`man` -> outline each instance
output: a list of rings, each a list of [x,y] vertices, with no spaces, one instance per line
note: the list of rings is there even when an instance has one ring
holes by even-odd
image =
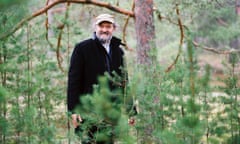
[[[82,122],[84,118],[81,117],[81,114],[74,113],[74,109],[75,109],[77,105],[81,105],[80,97],[86,94],[91,94],[93,91],[93,85],[98,83],[98,77],[103,75],[107,72],[110,76],[114,76],[113,72],[119,76],[123,78],[125,74],[123,70],[124,64],[123,56],[124,56],[123,50],[119,46],[122,44],[120,39],[113,36],[113,32],[114,32],[116,28],[116,24],[113,16],[108,14],[102,14],[97,16],[95,20],[95,24],[94,29],[95,30],[93,38],[88,39],[81,42],[76,45],[72,54],[69,71],[68,78],[67,102],[68,106],[68,111],[71,113],[72,123],[74,127],[77,132],[81,126],[78,122]],[[122,79],[122,81],[116,85],[110,81],[109,86],[110,90],[125,86],[126,79]],[[93,138],[94,136],[93,134],[89,137]],[[101,143],[106,143],[105,141]],[[111,141],[107,143],[112,143]]]

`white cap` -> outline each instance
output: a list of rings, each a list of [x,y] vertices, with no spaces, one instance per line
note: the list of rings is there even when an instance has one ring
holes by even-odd
[[[108,14],[101,14],[95,18],[95,24],[98,24],[96,25],[101,24],[99,23],[106,21],[104,22],[109,22],[114,24],[115,23],[114,18],[112,15]]]

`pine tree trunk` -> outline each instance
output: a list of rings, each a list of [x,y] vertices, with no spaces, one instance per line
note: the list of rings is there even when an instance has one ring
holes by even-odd
[[[240,15],[240,0],[236,0],[236,13],[239,17]]]
[[[155,48],[156,50],[155,41],[155,30],[154,26],[153,9],[153,0],[135,0],[135,10],[134,8],[135,16],[135,25],[137,40],[137,60],[139,64],[145,64],[150,65],[156,60],[156,56],[153,54],[157,54],[154,51]]]

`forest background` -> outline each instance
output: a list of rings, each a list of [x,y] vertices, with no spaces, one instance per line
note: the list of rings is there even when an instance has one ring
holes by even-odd
[[[137,143],[184,144],[194,144],[198,143],[211,144],[240,144],[239,81],[239,69],[240,23],[239,19],[240,13],[240,0],[234,0],[173,0],[163,1],[157,0],[151,1],[137,0],[133,1],[123,0],[88,1],[82,0],[69,1],[59,0],[48,0],[44,1],[34,0],[0,0],[1,21],[0,30],[0,78],[1,82],[0,91],[0,143],[6,144],[11,143],[77,143],[77,140],[68,124],[69,119],[66,110],[66,86],[69,61],[74,45],[78,42],[92,36],[92,19],[100,13],[109,13],[115,16],[117,23],[117,29],[116,36],[120,37],[126,45],[124,49],[127,61],[129,77],[128,91],[124,96],[132,98],[137,106],[139,114],[135,116],[136,125],[130,127],[127,123],[127,114],[121,113],[119,124],[118,143]],[[141,7],[140,1],[144,5],[151,9],[146,11],[145,6],[139,11],[135,10]],[[141,30],[147,28],[146,33],[137,33]],[[96,93],[93,98],[97,95],[104,95],[101,91]],[[142,19],[140,13],[147,13]],[[110,111],[106,110],[111,115],[115,115]],[[143,43],[145,36],[147,43]],[[104,102],[99,99],[99,103]]]

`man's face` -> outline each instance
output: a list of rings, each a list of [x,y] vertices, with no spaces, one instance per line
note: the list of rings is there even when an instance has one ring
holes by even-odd
[[[108,22],[103,22],[95,26],[95,30],[97,38],[103,43],[107,42],[111,39],[113,31],[115,30],[115,28],[113,24]]]

